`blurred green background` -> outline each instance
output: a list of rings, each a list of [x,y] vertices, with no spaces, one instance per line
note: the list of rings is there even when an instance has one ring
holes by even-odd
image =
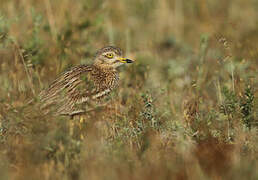
[[[257,112],[258,24],[258,0],[232,0],[224,1],[202,0],[122,0],[118,1],[112,0],[1,0],[0,7],[0,179],[258,179],[257,164],[258,152],[257,133],[258,123]],[[68,117],[57,117],[41,114],[36,104],[28,103],[31,98],[37,100],[37,94],[66,69],[74,65],[91,63],[96,50],[107,45],[114,45],[122,48],[126,56],[137,61],[133,65],[122,68],[120,87],[109,98],[109,107],[72,120]]]

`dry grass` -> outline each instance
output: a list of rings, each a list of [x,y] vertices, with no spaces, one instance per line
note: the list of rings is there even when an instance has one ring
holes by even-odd
[[[258,0],[240,0],[219,2],[210,0],[187,1],[175,0],[143,0],[103,1],[35,0],[1,0],[0,15],[0,179],[169,179],[258,179],[258,140],[257,131],[258,125],[257,108],[258,28]],[[96,49],[111,44],[122,47],[126,52],[127,56],[136,59],[136,64],[122,69],[120,88],[109,97],[109,106],[92,112],[80,118],[57,117],[41,114],[35,103],[27,103],[32,99],[37,100],[37,94],[53,80],[61,72],[73,65],[91,62]]]

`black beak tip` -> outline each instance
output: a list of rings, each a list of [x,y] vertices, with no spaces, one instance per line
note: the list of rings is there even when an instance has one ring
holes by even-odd
[[[126,58],[126,63],[133,63],[133,60],[127,59]]]

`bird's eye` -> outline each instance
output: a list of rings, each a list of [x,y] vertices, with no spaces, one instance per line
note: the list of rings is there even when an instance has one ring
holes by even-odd
[[[106,57],[110,59],[113,58],[113,54],[111,53],[109,53],[105,55]]]

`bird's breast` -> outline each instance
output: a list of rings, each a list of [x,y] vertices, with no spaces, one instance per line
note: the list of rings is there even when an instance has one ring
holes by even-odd
[[[93,80],[96,87],[99,91],[104,90],[109,91],[109,92],[113,89],[118,85],[119,77],[118,73],[116,72],[101,72],[100,70],[100,72],[92,74],[91,77],[92,75],[91,79]],[[110,90],[107,90],[108,89]]]

